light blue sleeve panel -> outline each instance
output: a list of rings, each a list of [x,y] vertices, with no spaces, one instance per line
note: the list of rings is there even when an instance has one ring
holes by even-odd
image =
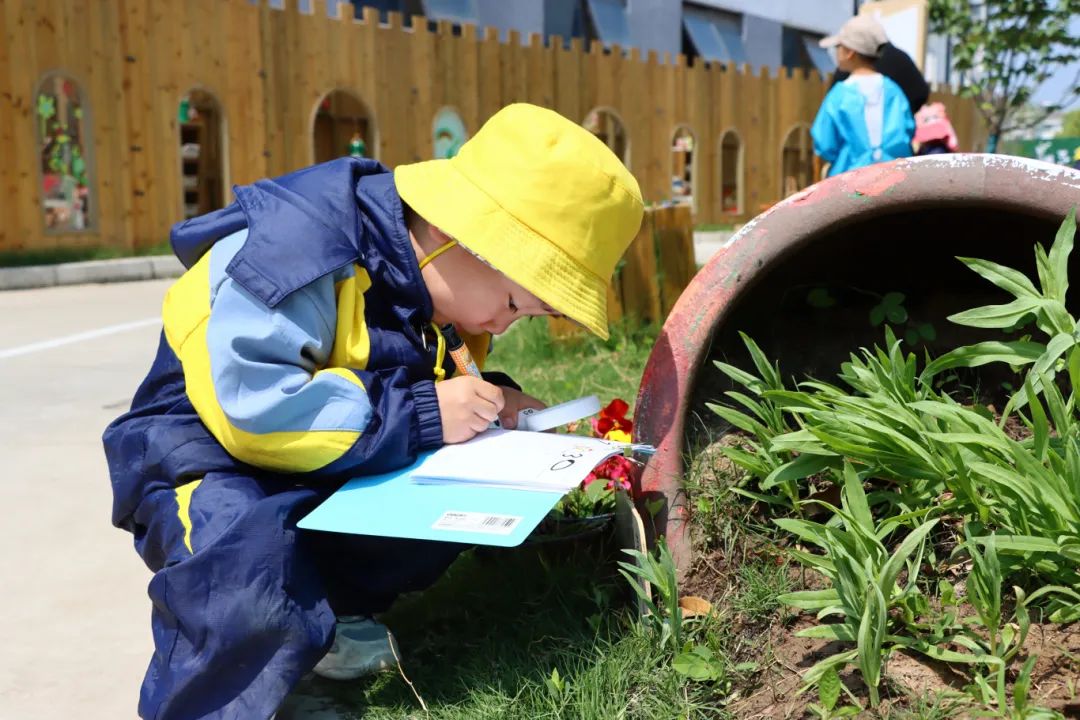
[[[836,86],[828,93],[819,110],[811,128],[811,134],[813,141],[815,153],[827,162],[834,163],[837,157],[841,142],[837,125],[834,117],[835,107],[839,101],[840,95]]]
[[[269,308],[226,275],[225,268],[246,239],[246,230],[219,241],[211,251],[210,268],[211,309],[206,335],[214,394],[226,418],[237,429],[254,434],[306,431],[365,431],[373,413],[368,394],[360,382],[333,372],[319,372],[329,358],[333,345],[337,314],[335,284],[353,273],[350,267],[324,277],[290,295],[275,308]]]

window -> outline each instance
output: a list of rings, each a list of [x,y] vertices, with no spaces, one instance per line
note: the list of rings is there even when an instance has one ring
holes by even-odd
[[[432,20],[449,20],[456,24],[477,22],[477,11],[476,0],[423,0],[425,15]]]
[[[420,5],[418,0],[351,0],[354,7],[354,16],[358,18],[362,17],[362,7],[371,7],[379,11],[379,23],[388,23],[388,12],[397,12],[403,14],[405,26],[411,26],[411,19],[413,14],[422,14],[423,9]]]
[[[683,39],[684,53],[689,57],[699,57],[710,62],[729,62],[742,63],[747,61],[747,56],[742,39],[742,25],[740,16],[693,6],[685,6],[683,13]]]
[[[673,201],[678,204],[688,204],[696,212],[696,206],[694,190],[694,183],[696,179],[696,156],[695,139],[693,134],[687,127],[678,127],[674,133],[671,150],[672,158],[672,171],[671,192]]]
[[[722,136],[720,143],[720,151],[719,182],[721,212],[725,214],[740,215],[743,211],[743,151],[741,139],[735,129],[727,130]]]
[[[606,48],[616,43],[625,48],[631,46],[629,27],[627,20],[625,0],[587,0],[589,15],[596,36]]]
[[[591,111],[586,117],[583,126],[601,140],[622,161],[624,165],[628,165],[628,144],[625,128],[620,118],[611,110],[598,108]]]
[[[835,65],[833,59],[828,51],[820,46],[819,43],[823,36],[814,35],[804,32],[802,37],[804,48],[811,64],[824,78],[834,71]]]
[[[828,51],[818,45],[823,36],[789,27],[784,27],[782,37],[782,65],[789,68],[798,69],[817,70],[824,77],[835,70],[835,64]]]
[[[374,136],[373,122],[363,102],[351,93],[341,90],[333,90],[322,98],[317,105],[313,125],[313,144],[314,162],[320,163],[344,156],[369,157],[377,157],[377,149]]]
[[[435,116],[433,123],[433,146],[435,159],[449,159],[456,155],[468,137],[463,121],[457,111],[452,108],[442,108]]]
[[[37,86],[35,109],[42,191],[41,195],[44,224],[47,231],[67,232],[91,229],[93,208],[88,155],[89,144],[86,134],[89,128],[80,88],[72,78],[57,74],[48,76]]]
[[[192,90],[180,100],[178,112],[178,123],[183,217],[186,219],[207,213],[225,206],[225,190],[227,186],[224,169],[224,120],[220,105],[214,96],[202,90]]]
[[[787,197],[813,184],[814,180],[812,142],[809,127],[805,124],[800,123],[792,128],[787,134],[782,146],[781,169],[781,198]]]

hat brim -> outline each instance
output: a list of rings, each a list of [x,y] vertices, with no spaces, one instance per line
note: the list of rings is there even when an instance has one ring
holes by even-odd
[[[422,217],[446,233],[555,310],[604,339],[608,339],[607,280],[584,269],[551,241],[525,225],[503,208],[455,166],[453,160],[433,160],[398,166],[394,172],[395,183],[402,200]]]
[[[828,36],[824,38],[819,41],[819,47],[824,48],[832,48],[838,46],[840,43],[840,39],[839,35],[834,35],[832,36]]]

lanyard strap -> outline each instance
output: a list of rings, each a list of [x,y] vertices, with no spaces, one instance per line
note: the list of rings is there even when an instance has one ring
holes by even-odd
[[[436,356],[436,360],[434,370],[435,382],[439,382],[445,379],[446,373],[443,367],[446,353],[446,341],[437,324],[432,321],[431,326],[434,330],[437,339]],[[421,270],[442,254],[453,247],[458,244],[456,240],[450,240],[425,257],[419,264],[419,269]]]
[[[438,248],[433,252],[425,257],[419,264],[419,269],[423,270],[425,266],[429,264],[442,254],[451,248],[457,245],[457,241],[452,239]]]

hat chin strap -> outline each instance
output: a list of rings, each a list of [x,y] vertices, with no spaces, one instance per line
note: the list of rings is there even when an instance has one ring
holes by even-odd
[[[451,239],[442,245],[423,259],[419,264],[419,269],[422,270],[429,264],[442,254],[458,244],[457,240]]]

